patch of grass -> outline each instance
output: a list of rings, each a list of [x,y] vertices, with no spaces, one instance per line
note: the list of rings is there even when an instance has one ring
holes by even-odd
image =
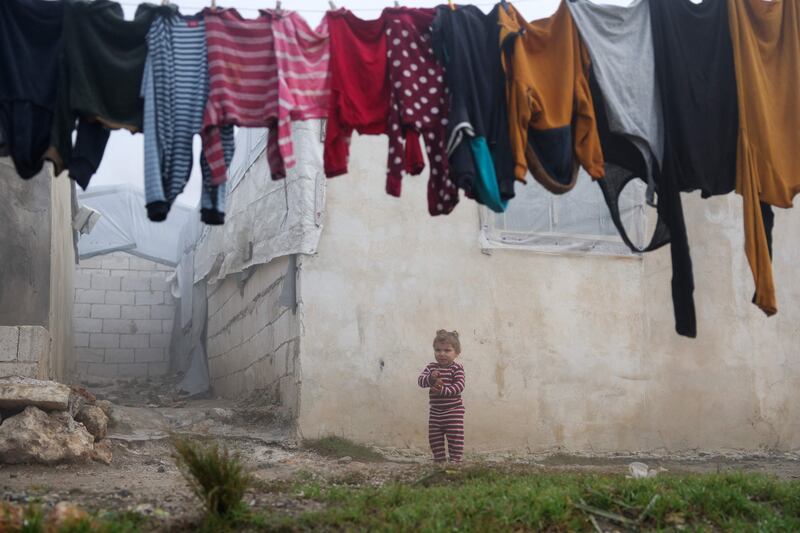
[[[335,436],[330,436],[317,439],[305,440],[302,447],[307,450],[313,451],[323,456],[335,458],[349,457],[355,460],[367,462],[380,462],[386,460],[383,456],[372,448],[356,443],[344,438]]]
[[[243,496],[252,483],[252,477],[247,473],[243,464],[238,456],[230,452],[227,447],[220,448],[217,443],[203,444],[179,437],[173,437],[174,456],[180,469],[196,496],[202,501],[208,519],[223,519],[231,513],[238,512],[243,506]]]
[[[432,531],[595,531],[597,527],[606,530],[673,530],[677,529],[723,531],[800,531],[800,483],[756,474],[664,475],[649,479],[628,479],[621,476],[601,475],[519,473],[467,468],[460,470],[442,470],[428,477],[424,483],[395,483],[380,487],[354,487],[311,484],[299,487],[305,497],[317,500],[326,505],[324,510],[304,513],[299,518],[277,513],[263,515],[260,525],[252,524],[256,530],[362,530],[395,531],[417,530]]]
[[[40,504],[33,504],[26,507],[23,512],[22,521],[22,527],[19,529],[20,533],[39,533],[45,531],[46,516],[44,510]]]

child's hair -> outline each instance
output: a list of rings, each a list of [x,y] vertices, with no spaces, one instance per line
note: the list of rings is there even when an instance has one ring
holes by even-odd
[[[449,344],[453,348],[455,352],[460,354],[461,350],[461,347],[459,339],[459,335],[457,331],[448,331],[443,329],[439,329],[436,333],[433,343],[434,349],[437,344]]]

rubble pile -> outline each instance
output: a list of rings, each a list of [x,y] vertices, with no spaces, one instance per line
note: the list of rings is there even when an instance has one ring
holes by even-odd
[[[72,387],[52,381],[46,381],[23,377],[13,376],[0,378],[0,463],[16,464],[25,463],[54,464],[93,460],[100,461],[107,464],[111,462],[111,445],[107,438],[109,402],[100,402],[88,391],[80,387]]]

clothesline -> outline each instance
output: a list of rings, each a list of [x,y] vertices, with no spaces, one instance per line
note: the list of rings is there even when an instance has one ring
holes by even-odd
[[[393,4],[378,8],[350,8],[343,3],[340,5],[336,2],[337,7],[344,7],[354,11],[368,12],[375,13],[380,13],[386,7],[391,7]],[[324,14],[331,9],[292,9],[284,5],[284,9],[288,11],[295,11],[301,13],[311,13]],[[245,12],[258,13],[261,8],[226,6],[217,6],[220,7],[230,7],[240,12]],[[209,6],[208,4],[202,5],[185,5],[176,3],[181,9],[195,10],[199,11]],[[474,3],[468,4],[480,7],[493,7],[497,2],[482,2],[478,3]],[[118,3],[124,6],[131,7],[138,7],[142,2],[135,2],[123,1]],[[516,0],[515,4],[533,3],[542,2],[546,0]],[[400,2],[401,6],[404,3]]]

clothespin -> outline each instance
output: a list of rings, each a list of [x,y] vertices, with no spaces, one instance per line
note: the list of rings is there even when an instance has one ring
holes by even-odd
[[[453,1],[454,0],[448,0],[449,8],[450,6],[451,10],[455,11],[456,7]]]
[[[276,3],[275,10],[275,14],[278,16],[282,15],[281,2],[280,0],[277,0]]]
[[[394,6],[395,8],[399,8],[400,6],[399,2],[396,0],[394,2]]]
[[[337,8],[335,4],[332,0],[328,0],[330,1],[328,2],[331,10],[336,10]]]
[[[169,5],[170,1],[168,0],[162,0],[161,5],[164,6]]]
[[[211,0],[211,7],[212,9],[216,9],[217,5],[216,4],[216,0]]]
[[[507,1],[505,0],[501,0],[501,4],[507,13],[509,12],[509,5]]]

